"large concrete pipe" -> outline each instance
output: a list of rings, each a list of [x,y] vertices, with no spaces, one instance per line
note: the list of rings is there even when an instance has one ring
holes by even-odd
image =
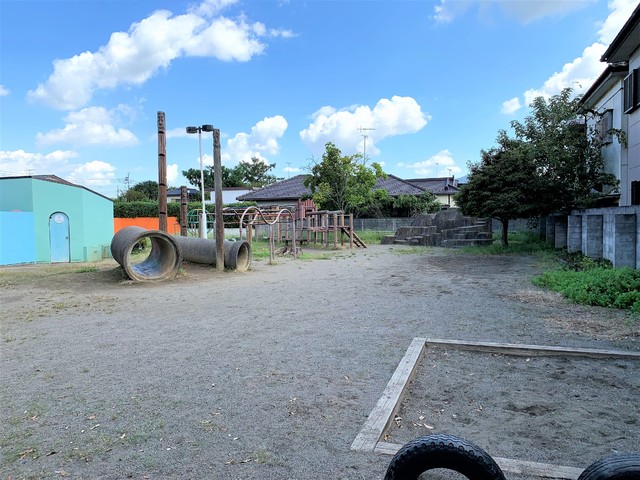
[[[203,238],[187,237],[175,237],[175,239],[181,247],[184,260],[196,263],[211,264],[216,265],[216,245],[215,241]],[[251,245],[246,241],[232,241],[224,240],[224,268],[244,272],[249,268],[251,263]]]
[[[124,269],[130,279],[138,281],[150,281],[170,279],[176,277],[183,260],[181,248],[173,236],[158,230],[149,230],[135,226],[131,226],[118,231],[113,238],[111,244],[111,253],[113,257]],[[151,242],[151,249],[149,255],[140,261],[136,263],[131,255],[134,246],[139,242],[148,238]]]

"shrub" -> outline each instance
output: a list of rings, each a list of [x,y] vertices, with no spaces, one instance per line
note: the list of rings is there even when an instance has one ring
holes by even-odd
[[[616,269],[599,266],[580,271],[564,269],[546,272],[533,279],[533,283],[561,293],[566,297],[578,303],[613,308],[628,309],[636,313],[640,313],[640,271],[628,268]]]

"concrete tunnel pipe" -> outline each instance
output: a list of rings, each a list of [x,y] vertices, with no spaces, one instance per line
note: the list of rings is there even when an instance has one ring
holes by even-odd
[[[191,237],[175,237],[176,241],[181,247],[184,260],[190,262],[216,265],[216,242],[208,239]],[[234,270],[241,272],[247,271],[251,264],[251,245],[246,241],[231,241],[225,240],[223,245],[224,255],[224,268]]]
[[[153,281],[174,278],[178,272],[183,260],[181,246],[176,242],[174,237],[159,230],[149,230],[139,227],[131,226],[118,231],[114,236],[111,243],[111,255],[123,268],[130,279],[138,281]],[[137,243],[147,238],[151,241],[151,249],[149,255],[139,262],[134,262],[131,256],[132,250]]]

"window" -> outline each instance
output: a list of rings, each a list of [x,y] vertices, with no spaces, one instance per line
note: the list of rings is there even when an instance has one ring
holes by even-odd
[[[640,205],[640,181],[632,181],[631,184],[631,205]]]
[[[639,84],[638,75],[638,69],[634,69],[623,81],[623,93],[624,113],[629,113],[640,105],[640,96],[638,93]]]
[[[613,110],[609,109],[604,111],[600,116],[596,128],[599,138],[603,144],[607,144],[613,141],[611,130],[613,127]]]

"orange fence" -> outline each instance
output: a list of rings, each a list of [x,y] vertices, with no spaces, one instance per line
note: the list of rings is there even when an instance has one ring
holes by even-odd
[[[123,228],[131,226],[136,226],[147,229],[155,230],[159,229],[159,218],[155,217],[139,217],[135,218],[114,218],[114,233],[116,233]],[[167,229],[169,234],[180,234],[180,226],[177,217],[167,217]]]

